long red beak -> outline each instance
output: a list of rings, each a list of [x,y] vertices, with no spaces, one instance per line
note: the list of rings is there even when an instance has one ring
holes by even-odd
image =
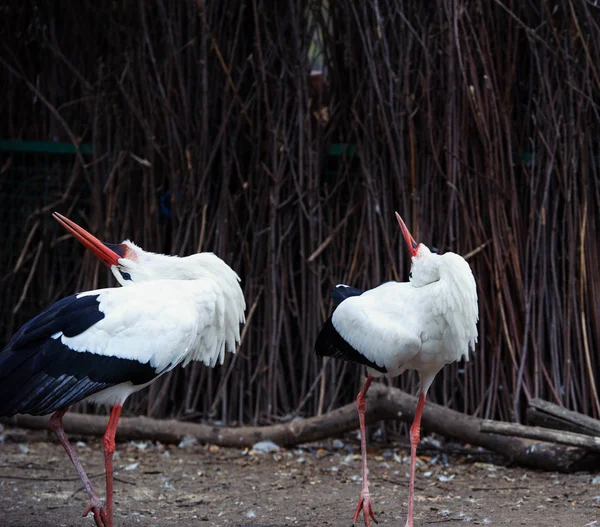
[[[412,258],[414,256],[417,254],[419,244],[415,241],[398,212],[395,212],[396,217],[399,224],[408,247]]]
[[[109,267],[113,265],[118,266],[118,260],[125,255],[121,254],[110,248],[113,247],[119,251],[120,245],[105,244],[87,231],[79,226],[75,223],[59,213],[54,212],[53,217],[83,245],[103,263]]]

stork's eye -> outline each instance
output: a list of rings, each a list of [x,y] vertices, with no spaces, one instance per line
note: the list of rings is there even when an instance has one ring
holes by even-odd
[[[130,274],[119,269],[119,272],[124,280],[128,280],[131,281],[132,279]]]

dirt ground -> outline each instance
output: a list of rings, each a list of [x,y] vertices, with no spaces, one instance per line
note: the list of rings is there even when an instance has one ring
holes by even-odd
[[[116,526],[236,526],[259,527],[306,526],[350,526],[361,486],[359,446],[353,434],[345,438],[278,452],[267,452],[220,448],[184,440],[182,444],[165,446],[148,442],[118,443],[116,452],[115,519]],[[421,447],[416,480],[415,526],[434,525],[455,525],[600,526],[600,476],[585,473],[570,475],[539,472],[504,466],[501,460],[477,451],[429,442]],[[76,474],[60,445],[50,441],[47,433],[0,428],[0,526],[94,526],[93,519],[80,517],[88,502]],[[404,445],[377,445],[369,451],[370,486],[379,525],[404,526],[408,491],[408,452]],[[100,440],[95,439],[77,443],[77,450],[100,495],[104,493],[103,458]]]

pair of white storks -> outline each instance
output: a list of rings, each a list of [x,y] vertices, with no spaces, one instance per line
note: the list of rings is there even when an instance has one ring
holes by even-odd
[[[91,502],[83,514],[93,513],[97,527],[113,527],[113,457],[116,428],[125,399],[179,364],[200,361],[210,367],[223,362],[225,352],[234,352],[240,338],[239,325],[244,322],[245,302],[237,274],[213,253],[201,253],[182,258],[146,252],[128,240],[120,244],[105,244],[57,212],[53,216],[110,269],[122,288],[107,288],[76,294],[62,299],[23,326],[0,353],[0,415],[28,414],[41,415],[52,413],[50,425],[75,466]],[[362,509],[367,527],[375,518],[367,481],[365,421],[365,395],[375,375],[395,376],[410,368],[419,372],[421,383],[416,415],[410,431],[411,457],[407,527],[413,526],[413,497],[416,448],[419,441],[421,416],[427,391],[442,366],[468,356],[477,339],[477,298],[475,281],[466,260],[452,252],[439,256],[414,240],[400,216],[395,213],[410,253],[412,262],[409,282],[388,282],[365,292],[341,284],[331,292],[336,308],[319,333],[315,347],[317,355],[335,357],[365,365],[369,373],[357,399],[360,425],[363,479],[362,493],[354,514],[355,523]],[[105,507],[93,488],[64,431],[61,420],[70,406],[85,399],[113,406],[104,438],[106,473],[106,502]]]

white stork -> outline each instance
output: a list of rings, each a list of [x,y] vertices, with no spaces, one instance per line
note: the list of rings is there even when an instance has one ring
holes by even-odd
[[[362,508],[366,525],[370,526],[370,518],[376,521],[368,488],[367,473],[367,457],[364,413],[366,408],[365,396],[374,377],[384,375],[394,377],[407,370],[416,370],[420,378],[420,392],[414,420],[410,430],[411,458],[407,527],[413,527],[413,500],[416,450],[420,437],[420,422],[427,392],[437,374],[445,365],[462,359],[468,360],[469,350],[474,348],[478,335],[477,329],[478,313],[476,285],[471,269],[463,257],[451,252],[440,255],[431,252],[423,243],[416,243],[400,216],[395,213],[412,258],[409,282],[388,282],[365,292],[340,284],[332,292],[332,297],[337,306],[318,335],[315,350],[318,355],[334,357],[366,365],[368,370],[368,376],[357,398],[360,425],[363,481],[361,495],[353,517],[355,524]]]
[[[190,361],[199,361],[210,367],[223,362],[225,353],[234,352],[240,340],[240,324],[245,322],[245,302],[238,275],[223,261],[212,253],[201,253],[181,258],[147,252],[128,241],[118,245],[104,244],[66,218],[55,215],[78,239],[107,264],[124,287],[93,290],[63,298],[24,325],[0,353],[0,416],[11,416],[18,413],[41,415],[52,413],[49,424],[74,464],[91,501],[83,516],[92,511],[97,526],[113,527],[113,473],[112,458],[115,448],[114,438],[122,406],[126,399],[178,365],[186,366]],[[63,429],[62,419],[70,406],[84,399],[112,406],[104,441],[106,473],[106,508],[96,493]]]

